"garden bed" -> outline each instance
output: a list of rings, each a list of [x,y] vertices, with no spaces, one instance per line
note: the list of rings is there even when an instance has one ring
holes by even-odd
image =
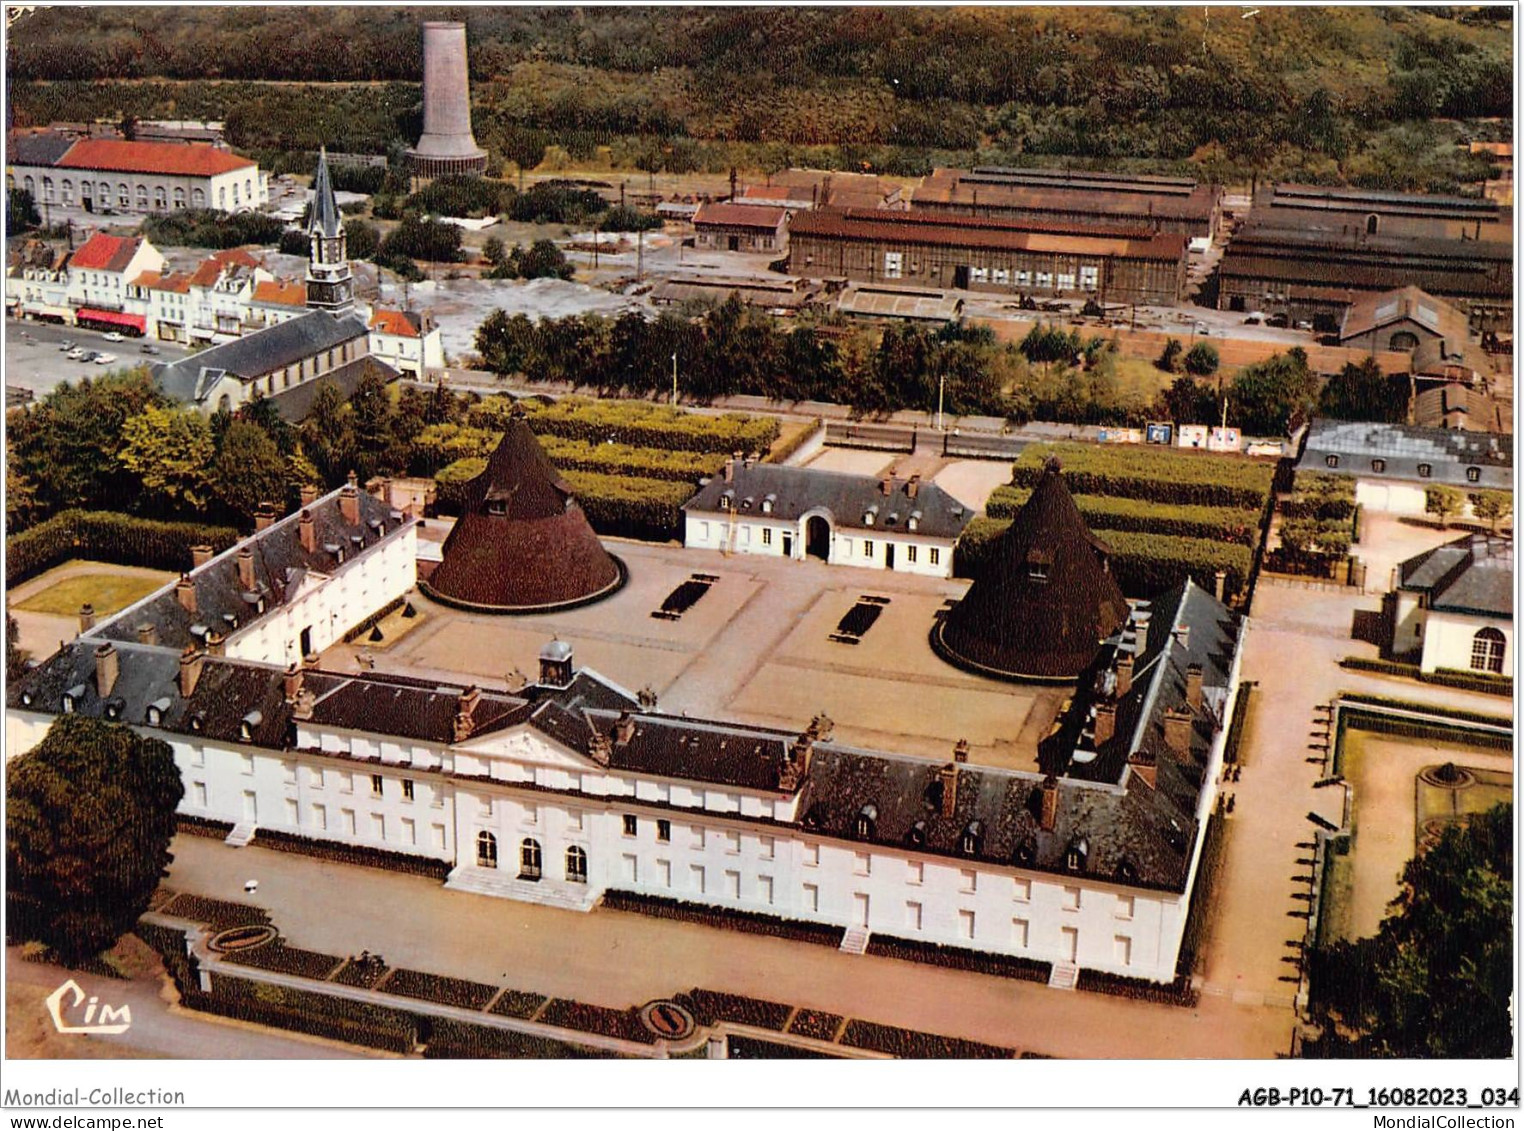
[[[496,1015],[516,1018],[526,1020],[531,1019],[548,1000],[544,995],[509,989],[505,991],[491,1006],[488,1012]]]
[[[544,1024],[646,1044],[652,1044],[658,1039],[640,1020],[637,1009],[616,1009],[558,998],[550,1001],[537,1020]]]
[[[987,953],[874,933],[870,938],[867,950],[868,954],[1029,981],[1047,982],[1051,973],[1051,963],[1011,956]]]
[[[770,1060],[801,1059],[844,1059],[829,1052],[779,1042],[767,1041],[747,1036],[732,1034],[727,1039],[728,1059],[737,1060],[759,1059]]]
[[[1199,993],[1191,988],[1189,978],[1181,977],[1168,985],[1081,968],[1076,986],[1080,990],[1104,993],[1162,1004],[1193,1006],[1199,1001]]]
[[[252,905],[220,900],[186,893],[182,893],[166,904],[161,910],[165,915],[206,924],[215,931],[221,931],[231,927],[254,925],[264,926],[270,923],[269,914],[263,909]]]
[[[425,1059],[618,1059],[618,1054],[536,1035],[482,1026],[446,1019],[435,1019],[430,1026],[424,1054]]]
[[[788,919],[756,913],[730,910],[665,898],[620,891],[608,891],[602,905],[608,909],[638,913],[660,918],[679,920],[802,942],[838,947],[843,933],[841,928],[828,925]]]
[[[1464,672],[1453,669],[1442,669],[1432,672],[1424,672],[1418,665],[1385,660],[1351,656],[1339,661],[1345,669],[1413,679],[1420,682],[1462,690],[1511,698],[1513,691],[1513,681],[1510,677],[1479,673]]]
[[[816,1010],[800,1009],[786,1030],[789,1034],[825,1041],[834,1041],[844,1019],[841,1015]]]
[[[871,1050],[906,1059],[1011,1059],[1016,1057],[1017,1050],[966,1040],[904,1029],[854,1019],[848,1022],[840,1043],[846,1046]]]
[[[424,1000],[455,1007],[479,1011],[484,1009],[498,991],[498,987],[456,978],[400,968],[394,970],[384,987],[384,992]]]
[[[259,829],[256,833],[253,843],[261,847],[320,858],[336,862],[425,876],[444,881],[453,867],[448,862],[410,854],[312,839],[288,833]]]
[[[675,999],[691,1012],[699,1025],[708,1026],[724,1021],[782,1032],[793,1010],[792,1006],[749,997],[701,989],[695,989]]]
[[[344,966],[332,974],[329,980],[338,984],[367,989],[375,987],[391,969],[384,962],[364,963],[358,961],[352,956],[346,961]]]
[[[244,950],[228,951],[220,955],[222,961],[317,980],[325,980],[336,971],[344,960],[340,957],[285,945],[283,940],[278,939],[267,945]]]

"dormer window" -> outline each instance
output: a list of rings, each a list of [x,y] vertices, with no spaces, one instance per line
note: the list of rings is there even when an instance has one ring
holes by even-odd
[[[1432,465],[1425,463],[1420,463],[1417,467],[1417,471],[1420,478],[1428,478],[1432,476]]]
[[[147,709],[146,718],[147,724],[156,727],[160,726],[162,722],[162,713],[158,707],[152,705]]]
[[[1015,861],[1021,865],[1031,865],[1035,860],[1036,855],[1035,846],[1031,840],[1024,840],[1017,845],[1014,854]]]
[[[752,509],[754,502],[754,497],[748,496],[742,500],[741,507],[742,510],[749,511]]]
[[[1480,467],[1472,466],[1466,469],[1466,478],[1469,483],[1478,483],[1480,479]]]
[[[1118,863],[1116,869],[1117,879],[1123,882],[1134,882],[1137,878],[1137,869],[1130,859],[1123,857]]]
[[[964,855],[970,856],[977,855],[982,844],[982,824],[978,820],[970,823],[964,831],[960,839],[960,852]]]
[[[1384,472],[1386,465],[1386,461],[1381,458],[1374,458],[1371,462],[1372,471],[1378,473]]]
[[[863,521],[864,525],[868,527],[874,527],[877,514],[877,508],[873,507],[868,509],[864,514]]]
[[[1028,578],[1032,583],[1044,584],[1048,581],[1051,562],[1050,555],[1037,551],[1032,551],[1027,557],[1027,568]]]
[[[1079,871],[1085,868],[1088,855],[1088,841],[1084,838],[1078,838],[1069,845],[1065,855],[1065,867],[1072,871]]]
[[[205,717],[204,712],[197,712],[190,717],[189,726],[192,732],[200,733],[204,729]]]
[[[776,495],[769,494],[762,500],[762,513],[767,514],[771,514],[776,500]]]
[[[75,696],[69,693],[65,693],[62,697],[61,704],[61,709],[63,713],[68,714],[73,713],[75,708]]]
[[[487,513],[491,516],[504,517],[507,513],[507,504],[506,500],[498,498],[487,499]]]
[[[1335,469],[1339,467],[1339,456],[1335,454],[1330,454],[1325,459],[1325,465],[1331,469]]]
[[[912,532],[917,531],[921,516],[921,512],[917,511],[911,513],[907,521],[907,529]]]
[[[862,807],[857,816],[854,825],[854,834],[858,839],[867,840],[874,836],[878,814],[876,806],[868,804]]]
[[[922,847],[926,844],[927,834],[927,825],[925,820],[915,822],[906,836],[909,844],[915,847]]]
[[[258,727],[262,721],[262,713],[256,709],[246,714],[240,722],[239,731],[240,741],[251,741],[254,729]]]
[[[21,695],[21,701],[23,706],[31,706],[33,702],[33,694],[29,691],[24,691]]]
[[[724,493],[719,497],[718,504],[720,510],[728,510],[731,508],[732,496],[728,493]]]
[[[119,720],[123,713],[125,706],[125,701],[118,697],[112,697],[105,705],[104,714],[107,719],[113,721]]]

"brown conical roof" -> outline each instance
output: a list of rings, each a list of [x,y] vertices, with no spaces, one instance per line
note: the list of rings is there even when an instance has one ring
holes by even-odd
[[[1089,531],[1063,482],[1058,462],[1051,459],[1028,500],[993,546],[985,571],[933,631],[933,645],[947,660],[972,669],[1019,678],[1065,680],[1076,678],[1092,662],[1102,642],[1126,622],[1129,606],[1108,567],[1110,548]]]
[[[552,465],[523,417],[515,414],[482,473],[466,485],[462,514],[443,546],[441,562],[422,588],[430,595],[450,603],[491,611],[530,612],[585,603],[613,593],[624,581],[624,570],[598,540],[565,480]]]

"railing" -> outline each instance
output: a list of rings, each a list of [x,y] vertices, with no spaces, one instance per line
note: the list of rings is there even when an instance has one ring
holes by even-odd
[[[917,431],[916,427],[881,424],[850,423],[826,423],[825,445],[830,446],[876,450],[911,452],[916,448]]]

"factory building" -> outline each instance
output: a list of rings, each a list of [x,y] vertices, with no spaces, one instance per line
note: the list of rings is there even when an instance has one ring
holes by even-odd
[[[1252,212],[1255,223],[1275,227],[1351,235],[1355,234],[1477,240],[1489,242],[1512,242],[1512,209],[1488,198],[1436,195],[1283,183],[1262,187],[1255,195]]]

